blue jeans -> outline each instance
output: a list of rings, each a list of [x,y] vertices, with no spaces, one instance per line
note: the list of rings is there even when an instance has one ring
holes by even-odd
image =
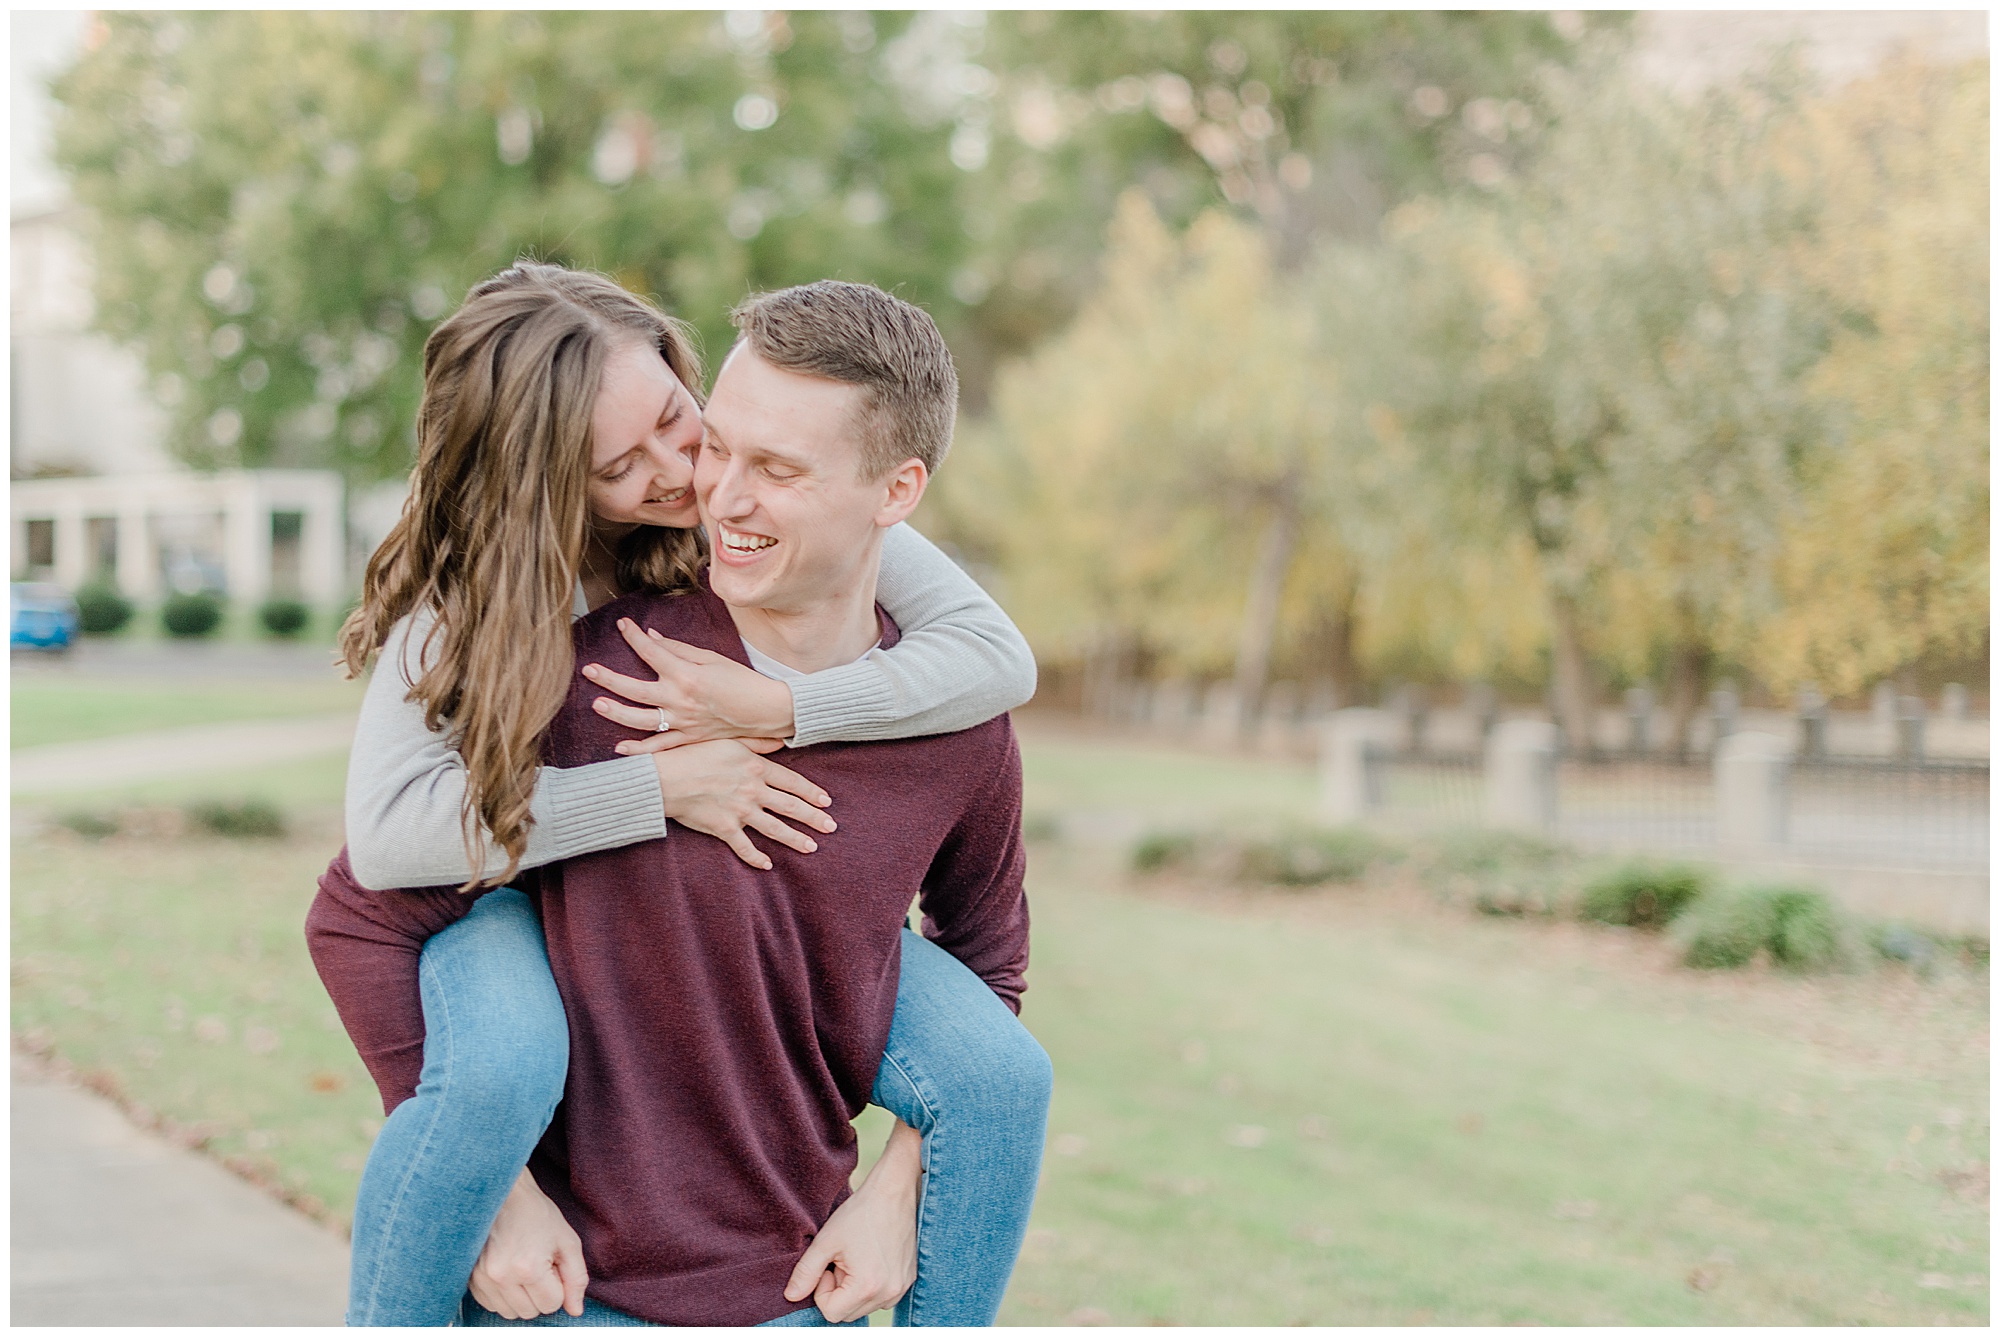
[[[500,1206],[553,1115],[567,1073],[568,1030],[537,918],[525,894],[508,888],[485,895],[466,917],[425,944],[419,969],[427,1037],[419,1089],[385,1122],[364,1171],[355,1210],[348,1323],[357,1326],[444,1326],[459,1322],[466,1283]],[[871,1099],[923,1134],[925,1172],[919,1199],[917,1281],[895,1308],[898,1326],[992,1325],[1025,1233],[1039,1172],[1052,1075],[1047,1056],[1012,1013],[962,962],[905,929],[895,1019]],[[583,1319],[547,1315],[543,1324],[631,1324],[629,1316],[589,1303]],[[778,1325],[810,1325],[818,1312],[801,1310]],[[480,1324],[507,1322],[479,1309]]]
[[[530,1320],[512,1320],[503,1318],[479,1305],[468,1292],[463,1299],[461,1326],[655,1326],[626,1313],[598,1303],[585,1297],[582,1316],[571,1316],[565,1309]],[[866,1316],[838,1325],[828,1322],[816,1307],[808,1306],[757,1326],[867,1326]]]

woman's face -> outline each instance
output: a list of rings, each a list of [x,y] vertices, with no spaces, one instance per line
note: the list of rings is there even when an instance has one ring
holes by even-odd
[[[654,347],[634,341],[620,346],[608,360],[593,414],[589,489],[592,513],[598,529],[615,538],[640,525],[692,528],[699,522],[692,492],[693,457],[702,440],[702,423],[695,399]]]

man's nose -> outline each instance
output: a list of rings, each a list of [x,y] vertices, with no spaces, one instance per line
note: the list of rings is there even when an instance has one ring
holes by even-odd
[[[753,508],[754,500],[746,484],[748,476],[738,460],[732,459],[717,465],[704,463],[712,472],[707,504],[711,513],[719,518],[740,518]]]

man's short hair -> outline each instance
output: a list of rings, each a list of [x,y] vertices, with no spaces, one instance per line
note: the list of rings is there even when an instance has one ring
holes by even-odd
[[[907,460],[915,457],[934,473],[950,446],[957,403],[957,378],[951,354],[931,317],[924,311],[871,285],[824,280],[750,298],[730,313],[743,339],[762,360],[787,371],[858,386],[863,400],[855,423],[864,478],[880,478]]]

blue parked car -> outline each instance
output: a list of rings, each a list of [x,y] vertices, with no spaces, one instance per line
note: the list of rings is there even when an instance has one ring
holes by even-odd
[[[10,649],[27,648],[64,652],[70,649],[78,634],[79,616],[76,602],[62,588],[54,584],[18,582],[10,585]]]

